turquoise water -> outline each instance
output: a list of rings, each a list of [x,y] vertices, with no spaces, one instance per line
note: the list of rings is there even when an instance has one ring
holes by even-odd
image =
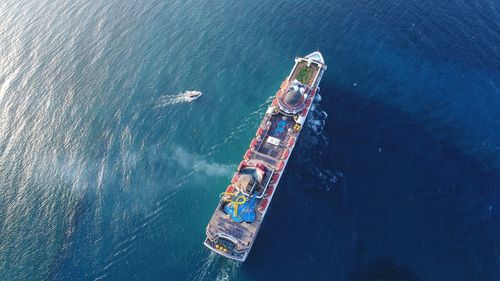
[[[500,49],[500,7],[497,1],[353,1],[122,1],[3,0],[0,4],[0,273],[0,280],[413,280],[500,280]],[[293,154],[251,254],[243,265],[211,254],[202,244],[207,222],[242,157],[274,93],[289,72],[295,55],[303,55],[320,48],[329,67],[321,84],[322,102],[317,102]],[[187,102],[181,94],[190,89],[204,93],[195,102]]]

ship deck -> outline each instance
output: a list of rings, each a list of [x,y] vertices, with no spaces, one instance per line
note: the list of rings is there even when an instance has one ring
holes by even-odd
[[[240,223],[233,221],[230,216],[226,214],[221,210],[223,204],[219,203],[218,208],[219,211],[214,213],[214,215],[212,218],[211,223],[214,223],[213,227],[209,229],[209,236],[216,237],[218,233],[223,233],[228,234],[237,239],[238,239],[242,247],[249,246],[253,240],[258,231],[258,229],[262,220],[262,212],[256,212],[256,220],[252,223],[245,223],[247,222]]]
[[[279,113],[277,113],[270,116],[265,116],[264,120],[261,124],[261,127],[266,128],[266,135],[262,139],[259,146],[256,149],[255,155],[259,158],[259,156],[265,159],[270,159],[266,162],[277,168],[277,162],[283,152],[287,147],[286,145],[288,140],[292,137],[296,137],[298,134],[290,130],[296,123],[292,117]]]
[[[261,122],[261,126],[264,130],[262,136],[263,136],[249,156],[247,162],[249,164],[255,164],[261,161],[265,163],[274,170],[278,169],[280,158],[283,152],[287,147],[288,140],[292,137],[297,137],[298,133],[288,129],[293,127],[295,124],[293,117],[285,115],[279,112],[271,114],[266,114]],[[261,224],[264,213],[257,209],[255,221],[251,223],[243,222],[235,222],[222,210],[223,204],[222,199],[218,205],[217,209],[214,214],[207,229],[207,233],[209,237],[216,237],[218,233],[223,233],[228,234],[237,239],[240,249],[249,247],[257,234]],[[280,140],[279,145],[274,145],[268,142],[269,137],[275,138]],[[263,182],[267,182],[273,174],[272,172],[266,174]]]

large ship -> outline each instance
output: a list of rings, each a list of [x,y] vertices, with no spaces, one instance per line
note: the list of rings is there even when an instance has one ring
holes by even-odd
[[[267,110],[259,127],[244,157],[226,190],[220,194],[220,199],[216,209],[206,229],[206,237],[204,244],[213,251],[228,258],[240,261],[245,261],[252,247],[279,182],[309,112],[323,74],[327,67],[321,53],[317,51],[303,57],[297,57],[290,73],[282,83],[272,103]]]

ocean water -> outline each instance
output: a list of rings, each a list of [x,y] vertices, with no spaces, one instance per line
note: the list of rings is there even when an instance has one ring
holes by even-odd
[[[198,0],[169,1],[83,0],[4,0],[0,2],[0,244],[0,280],[250,280],[443,281],[500,281],[500,2],[495,0],[407,1],[394,0],[228,1]],[[292,66],[294,57],[320,49],[328,65],[321,86],[321,95],[298,143],[249,258],[244,264],[223,259],[203,247],[205,228],[221,193],[235,170],[276,90]],[[202,91],[203,96],[191,103],[182,94],[190,90]]]

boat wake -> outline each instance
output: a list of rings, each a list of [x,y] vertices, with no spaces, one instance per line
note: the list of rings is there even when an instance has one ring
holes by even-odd
[[[192,277],[188,278],[189,280],[198,281],[212,279],[215,274],[215,281],[225,281],[234,280],[239,267],[240,267],[241,263],[224,259],[215,253],[211,251],[207,258],[197,271],[194,273]]]
[[[328,141],[323,131],[328,116],[327,112],[321,109],[319,103],[321,101],[321,97],[318,92],[315,98],[306,121],[306,126],[307,130],[303,134],[306,141],[316,145],[320,144],[323,145],[328,145]]]
[[[179,94],[175,95],[164,95],[158,98],[156,102],[155,107],[163,107],[171,105],[173,105],[181,103],[188,103],[192,102],[200,97],[202,94],[200,91],[190,90],[179,93]]]
[[[308,167],[310,167],[308,170],[313,178],[314,178],[317,186],[327,191],[328,191],[338,188],[345,190],[346,180],[343,173],[332,167],[324,167],[320,165],[321,153],[318,154],[317,151],[324,151],[329,144],[328,138],[324,132],[324,129],[328,116],[327,112],[321,109],[320,105],[321,97],[318,92],[315,98],[306,122],[306,126],[302,136],[303,139],[301,149],[303,150],[300,154],[305,156],[305,159],[301,160],[309,163]]]
[[[226,261],[221,267],[219,271],[215,280],[218,281],[225,281],[234,280],[236,276],[237,270],[238,272],[238,267],[242,264],[234,261]]]
[[[324,126],[326,122],[328,115],[325,111],[319,111],[313,110],[310,114],[314,117],[309,119],[307,124],[308,124],[311,129],[318,135],[322,134]]]
[[[345,187],[346,183],[343,173],[339,171],[332,171],[328,169],[319,167],[320,166],[315,166],[312,171],[316,178],[319,182],[321,184],[317,185],[320,186],[326,190],[327,191],[329,191],[339,186],[341,187]]]
[[[212,271],[216,261],[219,258],[217,254],[210,252],[209,256],[199,269],[196,271],[194,275],[190,280],[197,281],[199,281],[206,280],[210,273]]]

